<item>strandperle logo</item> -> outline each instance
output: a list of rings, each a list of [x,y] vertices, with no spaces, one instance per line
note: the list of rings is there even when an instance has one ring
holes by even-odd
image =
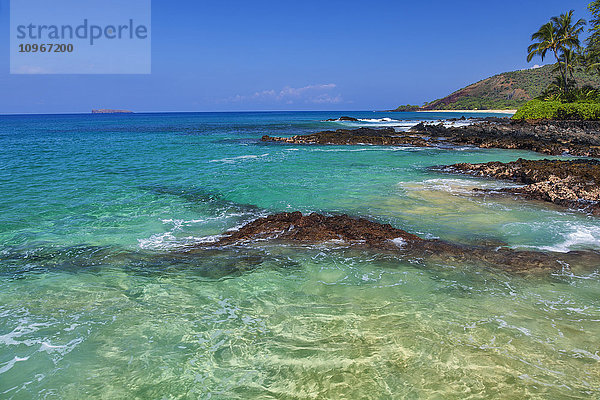
[[[102,39],[110,40],[135,39],[143,40],[148,38],[148,26],[141,24],[136,24],[133,19],[129,19],[126,24],[114,24],[102,25],[90,24],[88,19],[84,19],[82,24],[76,26],[70,25],[31,24],[23,25],[18,25],[16,28],[17,32],[16,39],[26,39],[47,41],[58,40],[84,39],[89,40],[89,44],[93,45]]]
[[[10,74],[151,74],[151,0],[51,0],[10,0]]]

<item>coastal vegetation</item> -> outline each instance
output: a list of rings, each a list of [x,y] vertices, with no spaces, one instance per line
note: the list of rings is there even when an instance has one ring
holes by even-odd
[[[542,62],[549,58],[556,61],[552,64],[499,74],[467,86],[443,98],[426,103],[422,107],[403,105],[392,111],[463,110],[518,110],[513,119],[557,119],[600,120],[600,0],[595,0],[588,5],[588,10],[592,14],[588,24],[584,19],[576,18],[574,9],[553,17],[531,35],[532,44],[527,48],[527,62],[539,58]],[[582,38],[587,32],[588,38]]]
[[[513,119],[543,119],[566,120],[583,120],[600,121],[600,103],[583,102],[573,103],[565,103],[557,100],[551,101],[547,100],[535,99],[522,106],[513,117]]]
[[[402,105],[393,110],[389,110],[391,111],[400,112],[413,112],[421,110],[421,107],[416,105],[412,105],[408,104],[409,105]]]
[[[600,121],[600,89],[591,85],[580,85],[575,78],[575,71],[582,69],[597,76],[600,74],[600,0],[597,0],[589,4],[588,8],[592,15],[590,22],[589,35],[583,47],[580,35],[584,32],[585,20],[581,19],[575,20],[573,10],[552,19],[531,36],[533,43],[528,47],[527,62],[538,56],[543,60],[550,53],[556,61],[553,68],[556,77],[543,93],[520,108],[513,118],[518,119],[586,120]]]
[[[532,41],[536,42],[529,46],[527,60],[529,63],[535,57],[540,55],[542,62],[549,51],[553,54],[557,62],[556,65],[561,78],[560,85],[565,93],[568,92],[569,87],[570,69],[574,61],[574,50],[580,50],[581,46],[579,36],[584,29],[586,21],[582,19],[573,22],[574,9],[567,13],[553,18],[532,35]]]
[[[555,84],[557,74],[555,65],[547,65],[541,67],[507,72],[495,75],[460,89],[445,97],[427,103],[423,106],[409,105],[403,105],[391,111],[399,112],[408,111],[449,110],[514,110],[520,108],[528,102],[545,94],[549,87]],[[600,74],[577,65],[571,68],[574,82],[577,87],[600,88]]]
[[[443,98],[427,103],[421,110],[472,110],[501,109],[512,110],[517,109],[533,99],[543,95],[546,89],[551,86],[556,76],[555,67],[551,65],[541,67],[501,73],[470,85],[455,92]],[[575,67],[573,73],[574,80],[579,86],[594,87],[600,87],[600,75],[591,73],[580,67]],[[399,109],[394,111],[403,111]]]

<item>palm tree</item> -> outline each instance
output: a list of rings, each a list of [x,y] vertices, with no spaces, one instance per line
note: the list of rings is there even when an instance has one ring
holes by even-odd
[[[600,51],[596,49],[592,49],[588,48],[585,53],[585,67],[587,72],[593,72],[600,73]]]
[[[556,27],[552,22],[548,22],[540,27],[540,29],[532,35],[531,40],[534,41],[538,41],[528,47],[528,52],[527,61],[529,62],[536,56],[540,56],[542,61],[543,61],[548,51],[552,51],[554,53],[563,82],[566,82],[566,74],[560,63],[559,54],[562,50],[562,45],[559,39],[559,33],[556,28]]]
[[[593,47],[597,48],[600,47],[600,0],[595,0],[588,5],[588,9],[592,15],[592,19],[589,21],[591,26],[589,30],[590,34],[587,40],[588,48]]]
[[[566,14],[562,14],[558,17],[553,17],[550,22],[545,24],[536,32],[532,36],[531,40],[536,42],[529,46],[527,60],[529,62],[536,56],[540,56],[543,61],[548,51],[552,51],[555,57],[564,85],[565,92],[568,91],[568,87],[569,55],[563,56],[567,52],[572,49],[581,49],[579,35],[583,30],[583,26],[587,23],[581,19],[573,23],[573,9]]]
[[[580,19],[573,23],[573,9],[566,14],[562,14],[558,17],[553,17],[551,20],[557,29],[559,34],[559,40],[563,47],[562,51],[563,57],[565,75],[569,76],[569,63],[575,60],[575,50],[581,50],[579,35],[584,29],[586,22],[584,19]]]
[[[566,49],[559,57],[559,62],[552,72],[559,72],[562,67],[566,74],[570,79],[575,80],[574,71],[575,73],[575,67],[581,64],[580,58],[583,57],[572,49]]]
[[[590,35],[587,40],[587,47],[584,52],[586,68],[589,71],[594,71],[600,73],[600,0],[595,0],[588,5],[588,9],[592,15],[592,19],[590,21],[590,30],[589,28]]]

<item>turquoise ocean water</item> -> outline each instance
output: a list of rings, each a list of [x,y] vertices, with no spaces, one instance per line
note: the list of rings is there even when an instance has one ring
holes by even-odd
[[[573,271],[569,269],[545,276],[516,276],[477,265],[436,264],[423,260],[342,248],[257,244],[244,248],[187,253],[193,247],[259,216],[281,211],[345,213],[387,223],[424,237],[463,243],[495,241],[517,248],[564,252],[579,249],[600,249],[600,223],[598,219],[543,203],[515,199],[473,196],[470,189],[502,187],[507,183],[436,173],[426,167],[461,162],[511,161],[520,157],[543,158],[537,153],[491,149],[354,146],[298,146],[260,143],[263,134],[286,136],[356,126],[396,126],[403,130],[419,121],[463,115],[354,112],[277,112],[269,113],[236,113],[0,116],[0,399],[154,398],[260,399],[529,398],[598,398],[600,394],[600,277],[597,270]],[[358,123],[322,122],[342,115],[362,118]]]

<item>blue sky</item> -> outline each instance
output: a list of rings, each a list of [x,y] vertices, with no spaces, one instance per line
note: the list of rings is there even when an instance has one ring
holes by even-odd
[[[120,108],[141,111],[334,110],[364,110],[385,109],[408,103],[419,104],[441,97],[468,84],[504,71],[526,68],[540,62],[538,58],[528,65],[525,59],[531,33],[553,16],[574,8],[578,17],[588,18],[587,1],[537,0],[491,2],[471,1],[322,1],[305,0],[300,2],[250,1],[152,0],[152,73],[148,75],[9,75],[9,0],[0,0],[0,113],[39,113],[88,112],[93,108]]]

